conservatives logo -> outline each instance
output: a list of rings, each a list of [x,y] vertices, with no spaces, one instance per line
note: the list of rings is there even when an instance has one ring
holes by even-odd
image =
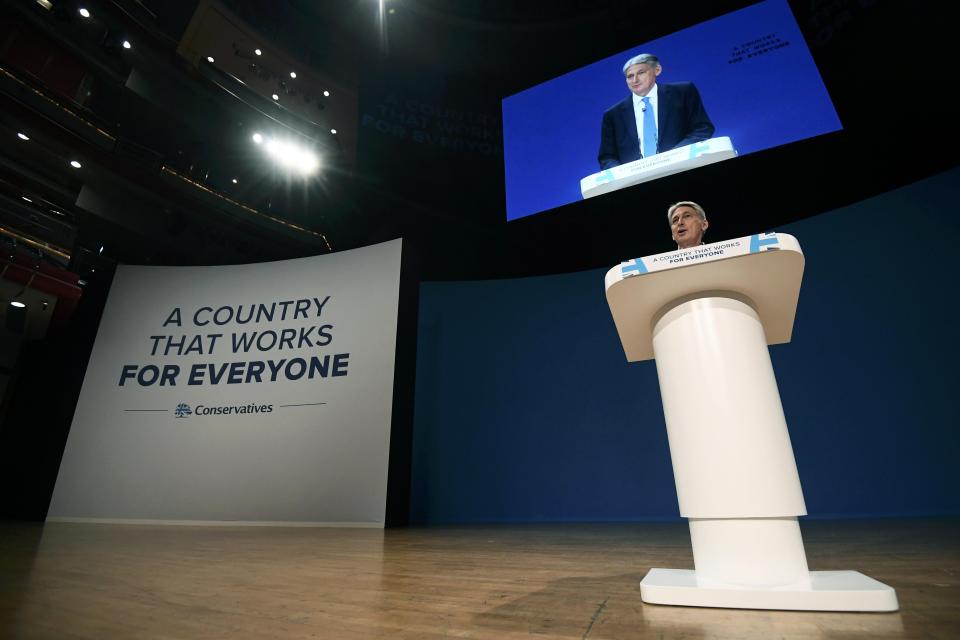
[[[273,412],[274,408],[273,404],[258,404],[209,406],[201,404],[192,409],[191,406],[185,403],[179,403],[176,407],[174,412],[176,418],[186,418],[191,415],[198,416],[229,415],[256,414]]]

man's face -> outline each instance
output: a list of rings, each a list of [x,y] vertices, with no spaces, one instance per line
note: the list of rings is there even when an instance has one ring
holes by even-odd
[[[646,96],[655,84],[656,78],[661,73],[661,67],[658,63],[652,66],[647,63],[638,63],[627,68],[625,75],[625,80],[631,92],[641,97]]]
[[[708,226],[708,221],[701,218],[693,208],[686,206],[681,206],[674,211],[670,221],[672,237],[680,249],[686,249],[700,244],[704,233]]]

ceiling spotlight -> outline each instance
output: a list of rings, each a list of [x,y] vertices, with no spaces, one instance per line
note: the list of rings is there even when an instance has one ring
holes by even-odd
[[[132,47],[131,43],[127,40],[124,40],[122,44],[122,47],[125,49],[131,49]]]
[[[237,184],[238,182],[237,178],[232,178],[232,180],[231,180],[233,184]]]
[[[309,175],[315,172],[319,167],[319,158],[313,154],[306,151],[301,151],[294,157],[294,168],[296,169],[305,175]]]
[[[99,248],[98,254],[102,254],[104,250],[104,246],[102,244]]]
[[[312,174],[319,168],[320,162],[319,158],[311,152],[292,144],[272,139],[266,142],[265,148],[268,154],[280,165],[290,170],[297,171],[304,175]]]
[[[276,101],[280,100],[278,94],[274,93],[273,95],[272,93],[272,99]]]
[[[84,8],[79,8],[79,13],[82,17],[86,18],[90,18],[91,15],[88,9]]]
[[[290,73],[290,77],[295,79],[297,76],[296,72],[292,71]]]
[[[25,201],[29,203],[32,203],[32,199],[26,196],[21,196],[21,198]]]
[[[81,168],[82,166],[80,162],[76,160],[72,160],[70,163],[71,166],[77,169]]]
[[[80,286],[85,286],[87,283],[87,281],[83,279],[78,279],[77,284]]]
[[[271,155],[277,157],[283,152],[285,147],[280,143],[275,140],[271,139],[267,143],[265,147],[266,151]]]
[[[330,96],[330,92],[326,90],[323,93],[323,94],[325,97],[329,97]]]
[[[261,49],[258,48],[254,50],[254,52],[257,56],[261,56],[262,54],[262,53]]]
[[[5,323],[6,330],[17,334],[24,334],[26,327],[27,315],[26,304],[18,300],[12,300],[9,304],[6,314]]]
[[[261,144],[263,141],[263,136],[259,133],[254,133],[252,136],[252,140],[257,144]]]
[[[330,133],[335,135],[337,134],[337,130],[336,129],[332,129],[331,128]]]
[[[17,135],[21,140],[28,141],[30,140],[29,136],[21,132],[18,132]]]
[[[215,59],[211,56],[207,56],[206,60],[210,63],[214,63],[215,61]]]
[[[320,165],[320,161],[318,157],[311,154],[307,154],[302,158],[298,168],[304,175],[309,175],[317,171]]]

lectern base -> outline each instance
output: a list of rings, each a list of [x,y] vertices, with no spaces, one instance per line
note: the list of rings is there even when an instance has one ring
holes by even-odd
[[[641,599],[645,602],[655,604],[706,607],[787,610],[880,612],[898,611],[898,602],[894,589],[856,571],[811,571],[809,582],[776,587],[755,587],[717,584],[698,584],[695,570],[685,570],[652,568],[641,582]]]

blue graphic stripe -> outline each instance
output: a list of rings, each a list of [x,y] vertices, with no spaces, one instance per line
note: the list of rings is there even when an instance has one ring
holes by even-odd
[[[599,185],[608,182],[612,182],[614,179],[613,171],[610,168],[601,172],[597,175],[595,180],[595,184]]]
[[[757,253],[764,247],[770,245],[778,245],[778,240],[774,234],[756,234],[750,237],[750,253]],[[761,235],[769,236],[771,237],[761,237]]]
[[[630,272],[634,272],[638,274],[643,274],[648,272],[646,267],[641,258],[637,258],[621,267],[621,276],[623,277],[628,276]]]
[[[698,142],[690,145],[689,158],[692,159],[697,157],[708,151],[710,146],[708,142]]]

